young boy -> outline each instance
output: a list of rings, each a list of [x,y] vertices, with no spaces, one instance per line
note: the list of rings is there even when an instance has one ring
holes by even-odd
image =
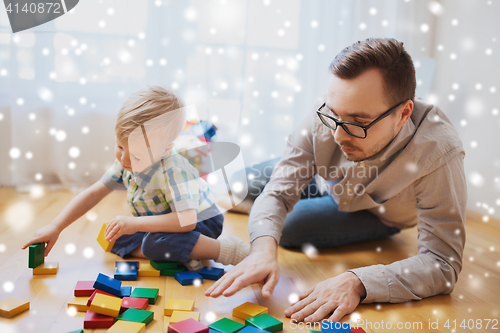
[[[241,240],[234,236],[223,239],[216,239],[222,232],[223,217],[214,204],[214,198],[205,181],[199,177],[199,173],[186,159],[172,151],[175,140],[184,126],[185,114],[181,101],[172,93],[158,86],[151,86],[131,96],[124,104],[118,115],[115,130],[116,134],[115,159],[114,163],[101,179],[75,197],[52,222],[36,231],[34,237],[21,248],[25,249],[32,244],[43,242],[47,243],[44,254],[46,257],[54,245],[61,231],[88,211],[113,190],[127,190],[127,202],[134,216],[117,216],[109,222],[105,232],[105,239],[115,243],[111,251],[124,258],[132,256],[160,261],[174,261],[184,263],[188,268],[197,270],[200,266],[198,259],[212,259],[225,265],[229,264],[236,265],[248,255],[249,247]]]

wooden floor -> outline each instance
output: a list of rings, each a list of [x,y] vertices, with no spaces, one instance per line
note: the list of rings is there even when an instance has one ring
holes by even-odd
[[[20,194],[9,188],[0,188],[0,299],[10,296],[31,301],[31,310],[11,319],[0,318],[0,332],[67,332],[82,328],[84,313],[67,314],[67,301],[72,298],[74,286],[78,280],[94,280],[99,272],[113,276],[116,255],[104,252],[95,241],[101,224],[118,215],[130,215],[123,193],[113,192],[87,214],[61,233],[60,238],[46,261],[59,261],[60,267],[57,276],[32,276],[31,269],[27,268],[27,251],[20,250],[21,245],[30,238],[36,229],[50,222],[74,196],[69,192],[63,191],[47,193],[39,198],[31,198],[29,194]],[[385,332],[390,330],[374,327],[391,322],[394,328],[398,322],[404,325],[423,325],[401,331],[412,332],[497,332],[500,327],[499,321],[500,301],[500,222],[491,219],[484,223],[478,213],[470,212],[466,225],[467,237],[464,260],[464,267],[454,291],[451,295],[441,295],[419,301],[400,304],[374,304],[360,305],[354,313],[345,317],[342,322],[355,321],[359,318],[372,324],[372,329],[362,326],[368,332]],[[124,282],[124,285],[159,288],[160,296],[156,304],[147,308],[155,313],[154,321],[148,325],[147,332],[166,332],[170,318],[163,315],[163,308],[169,298],[195,299],[195,311],[201,312],[201,321],[207,324],[223,317],[233,318],[231,314],[233,308],[247,301],[256,302],[269,308],[269,313],[284,322],[284,332],[304,331],[308,329],[294,329],[282,311],[290,305],[289,299],[291,295],[329,277],[342,273],[345,269],[381,263],[386,264],[417,254],[417,229],[413,228],[402,232],[390,238],[321,251],[315,258],[308,257],[299,251],[279,250],[281,277],[271,301],[260,298],[260,287],[256,285],[247,288],[231,297],[214,299],[205,297],[202,292],[214,282],[206,281],[199,287],[181,286],[171,277],[142,277],[137,281]],[[223,236],[236,235],[248,242],[247,226],[248,216],[228,213],[225,218]],[[428,329],[428,322],[439,322],[439,330]],[[492,328],[492,322],[485,328],[488,319],[497,319],[496,330]],[[451,328],[443,327],[449,318]],[[477,328],[478,320],[482,320],[482,329]],[[454,320],[457,327],[453,331]]]

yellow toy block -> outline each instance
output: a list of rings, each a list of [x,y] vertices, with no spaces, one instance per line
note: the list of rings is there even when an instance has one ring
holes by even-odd
[[[197,321],[201,320],[200,319],[200,314],[199,312],[187,311],[180,311],[174,310],[171,315],[169,324],[177,323],[178,322],[191,318]]]
[[[59,265],[59,262],[44,262],[44,263],[32,269],[33,273],[33,275],[40,275],[53,274],[57,274]]]
[[[192,311],[194,308],[194,300],[176,299],[169,299],[165,306],[164,313],[165,316],[171,316],[173,311]]]
[[[92,302],[89,308],[90,311],[104,315],[113,317],[117,317],[121,308],[122,300],[123,299],[99,293],[96,293]]]
[[[140,263],[139,265],[138,276],[160,276],[160,271],[155,269],[155,268],[148,263]]]
[[[114,333],[140,333],[145,332],[146,324],[144,323],[130,321],[118,320],[105,332]]]
[[[20,299],[18,299],[11,297],[9,297],[2,300],[0,300],[0,315],[1,317],[10,318],[29,309],[30,305],[29,301],[25,301]]]
[[[248,318],[256,316],[261,314],[268,313],[268,308],[249,302],[246,302],[237,307],[233,309],[233,316],[244,320]]]
[[[73,297],[72,300],[68,301],[68,308],[75,307],[77,311],[82,312],[86,312],[89,308],[87,305],[89,298],[90,297]]]
[[[104,234],[105,236],[105,230],[108,224],[109,223],[104,223],[97,238],[98,243],[99,243],[104,250],[104,251],[109,252],[110,252],[114,244],[114,242],[109,242],[105,239]]]

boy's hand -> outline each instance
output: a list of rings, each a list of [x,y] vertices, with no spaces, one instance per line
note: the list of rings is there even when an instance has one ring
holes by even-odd
[[[24,250],[29,246],[35,244],[44,242],[46,245],[44,252],[44,256],[48,255],[55,243],[60,233],[60,230],[52,224],[49,224],[41,228],[36,231],[33,238],[25,244],[22,248]]]
[[[125,234],[133,234],[137,232],[138,223],[136,217],[126,216],[116,216],[108,225],[105,230],[105,239],[110,242],[114,242],[121,236]]]

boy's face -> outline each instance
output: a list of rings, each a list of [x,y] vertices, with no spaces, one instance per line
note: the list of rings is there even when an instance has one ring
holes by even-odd
[[[166,149],[158,154],[153,148],[152,151],[154,160],[152,161],[147,147],[144,141],[137,137],[127,142],[123,142],[117,139],[116,138],[115,155],[118,160],[127,171],[134,172],[141,172],[148,168],[158,161],[164,156],[173,148],[174,144],[170,144]]]

